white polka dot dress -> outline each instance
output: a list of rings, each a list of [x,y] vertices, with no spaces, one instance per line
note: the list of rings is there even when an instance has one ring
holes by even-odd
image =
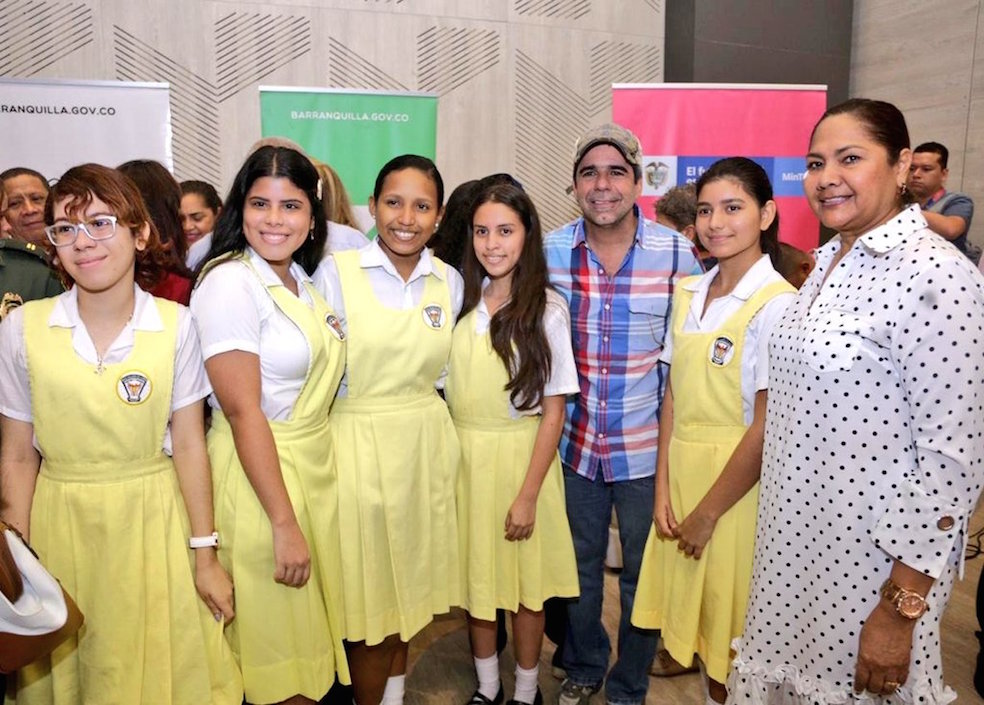
[[[959,251],[929,230],[917,206],[862,236],[823,282],[841,242],[836,238],[817,252],[817,267],[774,331],[770,346],[770,385],[752,586],[744,633],[735,643],[737,654],[729,680],[729,702],[738,705],[814,705],[833,703],[949,703],[957,696],[942,681],[939,626],[955,577],[961,569],[967,522],[981,492],[984,468],[984,278]],[[860,626],[878,603],[880,586],[890,573],[893,558],[937,578],[928,598],[930,609],[916,625],[908,681],[891,697],[852,694]]]

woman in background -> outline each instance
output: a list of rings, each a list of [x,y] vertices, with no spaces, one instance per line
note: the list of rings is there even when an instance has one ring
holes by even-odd
[[[133,160],[120,165],[118,169],[135,183],[143,198],[152,221],[158,231],[167,259],[165,276],[151,292],[154,295],[188,305],[192,284],[191,273],[185,263],[188,247],[180,219],[181,192],[178,183],[162,164],[151,160]]]
[[[188,246],[185,262],[189,270],[195,271],[202,262],[210,247],[216,221],[222,210],[222,202],[213,186],[205,181],[190,180],[181,182],[180,220]]]

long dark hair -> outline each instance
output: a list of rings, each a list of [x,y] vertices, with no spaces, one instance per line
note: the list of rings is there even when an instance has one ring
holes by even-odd
[[[319,178],[317,171],[308,158],[294,149],[284,147],[264,146],[249,155],[237,174],[216,223],[210,250],[202,264],[228,253],[241,254],[248,244],[242,225],[246,197],[255,181],[263,177],[285,178],[305,193],[310,205],[314,226],[311,234],[293,254],[292,259],[301,265],[308,274],[312,274],[323,257],[327,235],[327,225],[323,213],[323,206],[317,194]]]
[[[772,185],[764,169],[757,163],[745,157],[731,157],[717,161],[698,178],[696,190],[699,202],[699,194],[707,184],[722,179],[728,179],[738,182],[746,192],[754,198],[760,208],[765,206],[767,202],[774,199]],[[769,255],[774,267],[778,267],[780,262],[779,239],[779,216],[778,208],[771,224],[760,234],[760,248],[762,252]]]
[[[471,208],[474,197],[480,186],[479,180],[471,180],[458,185],[450,194],[441,220],[429,243],[437,257],[460,272],[462,270],[464,253],[470,247],[471,231]]]
[[[180,215],[181,190],[178,183],[167,169],[161,163],[151,160],[132,160],[119,165],[117,169],[132,180],[139,190],[152,220],[158,231],[162,243],[168,256],[168,270],[184,277],[190,277],[191,273],[185,263],[188,246],[181,222]]]
[[[550,348],[542,326],[547,302],[546,292],[549,285],[540,222],[534,205],[523,189],[507,182],[484,186],[474,199],[469,218],[471,222],[479,207],[485,203],[501,203],[516,213],[525,230],[524,245],[511,280],[510,298],[490,319],[490,335],[492,346],[508,370],[510,379],[505,389],[510,392],[511,405],[520,410],[530,410],[542,402],[543,390],[551,374],[552,364]],[[475,254],[474,246],[465,247],[463,267],[464,301],[461,316],[476,307],[482,296],[482,282],[487,273]]]

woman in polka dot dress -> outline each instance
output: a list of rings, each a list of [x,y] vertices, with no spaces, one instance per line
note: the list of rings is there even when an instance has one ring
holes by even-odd
[[[956,576],[962,573],[967,520],[975,507],[984,475],[984,376],[980,367],[984,342],[984,279],[952,245],[930,231],[917,206],[906,206],[904,186],[911,157],[905,119],[892,104],[855,98],[826,111],[811,136],[804,190],[820,221],[840,234],[817,251],[817,267],[777,326],[770,341],[771,373],[751,596],[745,626],[729,680],[729,702],[741,704],[902,703],[948,704],[957,696],[942,682],[939,625]]]

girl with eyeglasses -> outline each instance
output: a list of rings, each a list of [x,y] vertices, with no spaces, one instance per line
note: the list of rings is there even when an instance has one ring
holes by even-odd
[[[223,624],[234,618],[232,581],[218,561],[210,476],[204,436],[203,401],[210,390],[191,317],[186,308],[144,292],[163,276],[163,250],[135,184],[117,171],[90,163],[69,170],[52,189],[45,207],[46,233],[55,250],[55,264],[74,286],[61,296],[30,302],[12,312],[0,328],[0,436],[0,513],[29,539],[43,562],[76,600],[87,620],[81,631],[47,657],[17,672],[13,698],[18,705],[93,703],[241,703],[240,677],[223,636]]]

